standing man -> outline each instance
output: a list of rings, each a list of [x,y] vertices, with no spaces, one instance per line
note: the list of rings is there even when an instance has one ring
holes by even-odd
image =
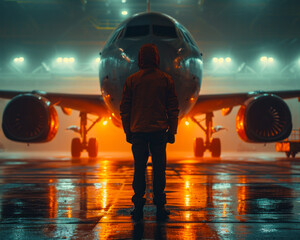
[[[166,169],[166,142],[174,143],[178,124],[178,102],[174,82],[170,76],[159,69],[159,56],[157,48],[154,44],[145,44],[140,49],[138,59],[139,71],[133,74],[127,78],[124,86],[122,99],[120,109],[122,122],[127,142],[132,143],[132,150],[134,158],[134,176],[133,185],[134,194],[132,201],[135,207],[132,213],[133,220],[138,221],[143,218],[143,209],[146,200],[144,197],[146,185],[145,174],[149,153],[149,149],[152,155],[153,171],[153,201],[157,208],[156,216],[157,220],[164,220],[168,219],[169,212],[165,209],[166,199],[166,195],[164,191],[166,183],[165,171]]]

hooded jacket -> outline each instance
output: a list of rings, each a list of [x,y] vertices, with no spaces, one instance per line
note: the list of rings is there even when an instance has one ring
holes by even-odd
[[[123,93],[120,108],[121,117],[124,131],[127,134],[139,132],[154,132],[168,129],[171,134],[177,134],[178,116],[179,111],[178,106],[178,102],[174,82],[170,76],[159,69],[159,56],[157,48],[154,44],[146,44],[141,47],[139,54],[138,63],[140,70],[127,78],[123,89]]]

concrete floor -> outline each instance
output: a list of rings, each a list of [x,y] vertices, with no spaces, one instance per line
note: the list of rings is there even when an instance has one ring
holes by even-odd
[[[133,162],[130,154],[102,154],[96,159],[69,159],[68,154],[48,153],[0,153],[0,239],[157,239],[299,239],[300,233],[300,158],[286,159],[281,154],[271,153],[224,153],[221,159],[197,159],[183,153],[169,155],[167,170],[167,207],[171,212],[169,222],[159,224],[155,219],[155,207],[152,203],[151,164],[147,167],[147,182],[148,186],[144,222],[135,225],[130,218],[132,189],[131,185],[133,174]]]

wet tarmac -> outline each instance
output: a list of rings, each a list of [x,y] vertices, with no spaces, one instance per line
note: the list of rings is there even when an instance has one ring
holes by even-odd
[[[277,153],[241,153],[224,153],[222,159],[197,159],[185,154],[170,155],[167,168],[167,207],[171,212],[169,221],[165,223],[155,222],[155,207],[152,203],[151,164],[147,166],[147,183],[148,187],[144,221],[134,225],[130,217],[132,189],[131,185],[133,174],[133,162],[130,154],[102,154],[98,159],[70,159],[67,154],[46,154],[0,153],[0,239],[150,239],[299,239],[300,233],[300,158],[288,159]]]

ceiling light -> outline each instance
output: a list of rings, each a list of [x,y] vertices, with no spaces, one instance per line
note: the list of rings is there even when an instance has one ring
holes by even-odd
[[[16,57],[16,59],[15,57],[13,61],[16,63],[23,63],[24,61],[24,57]]]
[[[62,57],[58,57],[56,60],[57,63],[62,63],[63,59]]]
[[[224,62],[224,58],[220,58],[218,59],[219,63],[223,63]]]
[[[218,58],[215,57],[211,60],[215,63],[218,63]]]
[[[262,56],[260,59],[261,62],[267,62],[268,60],[269,59],[265,56]]]
[[[228,57],[224,60],[228,63],[230,63],[232,61],[230,57]]]

